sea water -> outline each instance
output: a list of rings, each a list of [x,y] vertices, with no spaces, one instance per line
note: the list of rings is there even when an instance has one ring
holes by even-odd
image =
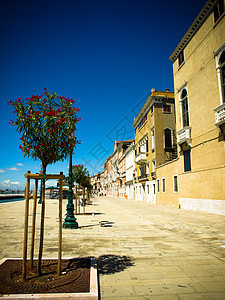
[[[11,199],[0,199],[0,203],[5,203],[19,201],[24,201],[24,198],[13,198]]]

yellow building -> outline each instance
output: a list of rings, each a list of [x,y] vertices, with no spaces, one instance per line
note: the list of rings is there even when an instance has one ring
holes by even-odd
[[[172,162],[156,167],[157,178],[158,182],[157,203],[162,204],[168,204],[187,209],[206,211],[221,214],[225,214],[225,147],[224,139],[225,133],[225,11],[225,0],[209,0],[203,8],[189,29],[173,52],[170,58],[173,63],[174,85],[176,113],[176,124],[178,151],[178,159]]]
[[[149,202],[156,203],[156,167],[177,157],[177,153],[175,123],[174,93],[168,90],[164,92],[152,90],[151,93],[138,115],[135,119],[133,125],[135,129],[135,165],[136,163],[135,171],[136,175],[135,194],[135,199]]]

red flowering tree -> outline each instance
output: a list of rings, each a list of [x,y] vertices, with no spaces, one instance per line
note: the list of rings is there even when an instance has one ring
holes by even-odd
[[[21,144],[19,147],[25,156],[30,157],[35,160],[40,159],[43,167],[43,173],[45,176],[47,166],[56,162],[65,160],[73,150],[75,146],[79,142],[74,135],[77,123],[80,119],[77,115],[79,109],[74,107],[75,100],[64,96],[60,96],[55,93],[51,93],[44,89],[44,93],[40,95],[34,95],[31,97],[24,100],[20,98],[14,101],[10,101],[7,103],[13,106],[16,117],[15,121],[10,120],[10,124],[16,126],[17,131],[22,134],[21,139]],[[42,193],[41,227],[39,252],[38,267],[39,274],[41,274],[40,266],[41,262],[43,245],[44,223],[45,199],[44,195],[45,187],[45,180],[43,180]]]
[[[43,172],[45,175],[46,171],[47,165],[52,164],[58,161],[62,161],[66,159],[73,149],[76,143],[81,143],[74,137],[74,133],[76,130],[76,125],[80,118],[76,116],[79,109],[74,107],[75,100],[71,98],[59,96],[55,93],[52,94],[45,89],[44,94],[39,95],[35,95],[22,101],[20,97],[16,100],[7,102],[15,108],[14,112],[17,116],[15,121],[10,120],[10,124],[16,126],[17,131],[22,134],[20,148],[25,157],[30,157],[35,160],[40,159],[43,167]]]

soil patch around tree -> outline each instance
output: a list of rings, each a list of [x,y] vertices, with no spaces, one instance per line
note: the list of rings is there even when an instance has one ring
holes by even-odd
[[[91,258],[74,258],[70,259],[62,259],[61,267],[62,273],[61,277],[57,275],[57,269],[58,263],[57,259],[42,259],[42,276],[37,276],[37,260],[34,260],[34,265],[32,269],[30,269],[29,260],[27,262],[27,279],[23,282],[21,278],[22,272],[22,259],[6,259],[0,266],[0,294],[45,294],[52,293],[50,294],[59,293],[86,293],[90,292],[90,278]]]

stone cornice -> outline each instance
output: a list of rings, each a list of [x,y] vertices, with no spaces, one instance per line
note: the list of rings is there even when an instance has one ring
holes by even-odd
[[[189,29],[179,43],[175,49],[172,53],[169,59],[173,61],[174,62],[177,58],[180,53],[186,46],[202,25],[209,16],[210,15],[217,0],[208,0],[207,2]]]
[[[139,123],[146,113],[148,113],[151,107],[154,103],[161,103],[160,101],[164,100],[162,99],[169,100],[173,100],[174,102],[174,93],[172,92],[161,92],[158,91],[154,92],[150,95],[141,109],[137,116],[134,120],[134,122],[132,125],[135,129]]]

